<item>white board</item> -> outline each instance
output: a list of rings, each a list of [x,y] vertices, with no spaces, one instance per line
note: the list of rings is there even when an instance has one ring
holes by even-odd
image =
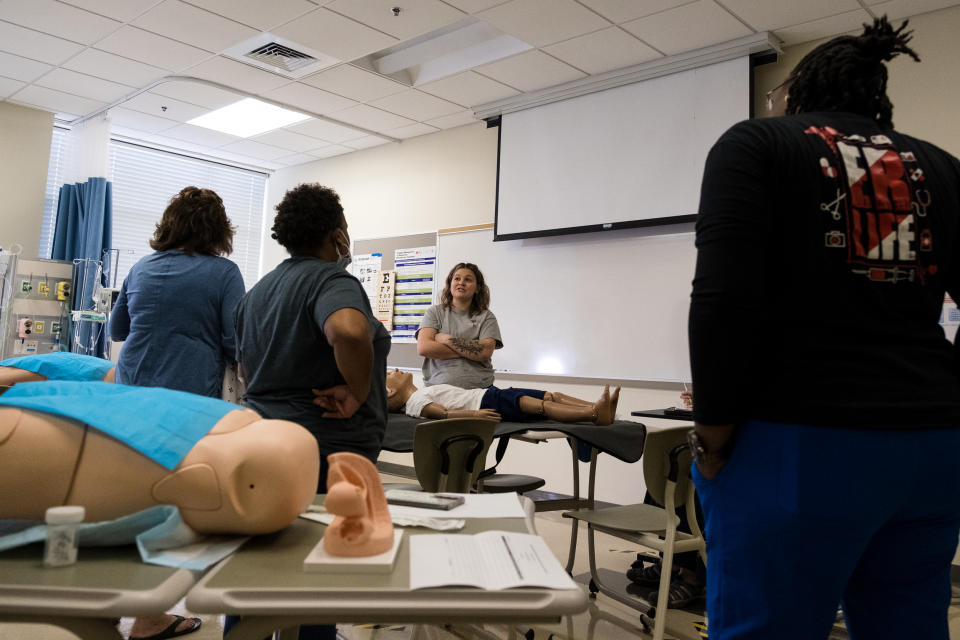
[[[695,259],[693,224],[653,229],[630,229],[599,233],[493,242],[493,229],[439,235],[437,279],[441,281],[457,262],[476,262],[491,289],[491,308],[499,322],[505,347],[494,353],[493,363],[498,372],[617,379],[690,381],[687,339],[687,316]]]

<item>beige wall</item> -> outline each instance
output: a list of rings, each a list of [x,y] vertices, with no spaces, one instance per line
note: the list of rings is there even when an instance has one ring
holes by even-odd
[[[6,251],[14,242],[23,245],[23,255],[30,258],[37,257],[39,245],[53,125],[53,113],[23,107],[6,102],[0,102],[0,192],[3,196],[0,200],[0,244]]]
[[[960,83],[955,82],[953,70],[960,59],[960,39],[956,35],[960,29],[960,5],[945,9],[911,17],[909,28],[915,32],[911,45],[921,58],[921,62],[917,63],[907,56],[901,55],[889,64],[888,94],[894,106],[893,121],[897,130],[933,142],[956,156],[960,156],[960,128],[956,123],[956,105],[960,103]],[[765,92],[780,84],[803,56],[825,40],[819,40],[786,48],[779,63],[758,67],[755,72],[755,113],[758,117],[765,112]]]
[[[264,274],[285,258],[287,253],[269,237],[274,208],[288,189],[302,182],[317,182],[333,188],[340,194],[352,239],[435,231],[438,229],[493,222],[496,184],[497,128],[487,129],[483,122],[364,150],[279,171],[269,181],[262,264]]]

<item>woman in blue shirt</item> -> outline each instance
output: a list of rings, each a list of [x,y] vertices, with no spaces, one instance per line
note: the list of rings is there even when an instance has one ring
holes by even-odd
[[[232,253],[232,240],[235,230],[227,216],[221,199],[214,191],[191,186],[183,189],[170,201],[149,244],[156,251],[135,263],[125,280],[110,320],[110,335],[113,340],[125,341],[119,358],[116,376],[117,383],[139,386],[154,386],[186,391],[220,398],[226,361],[234,361],[235,341],[233,315],[237,304],[246,290],[237,264],[221,256]]]

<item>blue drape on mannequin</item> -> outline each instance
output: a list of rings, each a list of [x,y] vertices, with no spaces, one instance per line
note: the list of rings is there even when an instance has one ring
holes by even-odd
[[[112,248],[112,185],[104,178],[89,178],[87,182],[63,185],[60,190],[55,231],[51,259],[71,261],[86,258],[98,261],[103,260],[103,250]],[[90,322],[82,322],[75,328],[72,322],[68,347],[74,350],[74,336],[82,347],[80,352],[103,357],[106,343],[103,326]],[[75,291],[85,291],[91,294],[80,300],[74,295],[73,309],[93,309],[92,295],[96,282],[96,270],[81,270],[76,273]]]

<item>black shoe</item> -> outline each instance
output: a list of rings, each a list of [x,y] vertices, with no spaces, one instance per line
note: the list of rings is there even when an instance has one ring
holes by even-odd
[[[651,562],[638,558],[626,572],[627,577],[635,584],[642,586],[658,586],[660,582],[661,572],[661,565],[659,561]]]
[[[668,608],[684,608],[696,601],[705,597],[705,589],[704,585],[696,585],[688,583],[676,575],[670,582],[668,593]],[[659,593],[655,591],[650,594],[653,599],[657,599]]]

